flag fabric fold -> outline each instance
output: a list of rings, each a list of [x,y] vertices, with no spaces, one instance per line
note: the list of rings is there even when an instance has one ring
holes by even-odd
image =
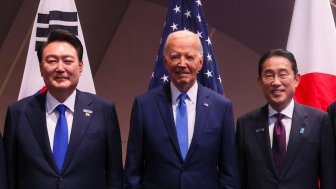
[[[25,67],[20,90],[18,99],[21,99],[27,96],[29,96],[45,90],[43,79],[41,76],[39,68],[39,63],[36,52],[38,48],[43,42],[47,40],[47,37],[50,31],[57,28],[64,29],[69,31],[76,35],[82,42],[84,51],[83,56],[83,61],[84,67],[77,88],[81,90],[86,92],[95,93],[95,89],[90,67],[82,30],[80,23],[76,6],[74,0],[40,0],[40,2],[33,26],[29,45]]]
[[[170,0],[166,19],[156,61],[154,69],[150,83],[149,88],[150,89],[157,87],[166,83],[170,81],[169,75],[164,66],[163,47],[168,35],[172,32],[179,30],[188,30],[198,34],[203,46],[204,55],[204,59],[203,66],[198,75],[198,82],[207,87],[223,95],[223,87],[221,83],[221,78],[218,71],[217,66],[216,60],[213,51],[211,41],[209,36],[206,22],[202,8],[202,4],[201,0]]]
[[[293,13],[287,46],[287,50],[291,51],[296,58],[299,71],[301,74],[301,80],[295,94],[295,98],[298,102],[318,108],[322,110],[326,110],[327,106],[336,99],[336,32],[335,25],[329,0],[296,0]]]

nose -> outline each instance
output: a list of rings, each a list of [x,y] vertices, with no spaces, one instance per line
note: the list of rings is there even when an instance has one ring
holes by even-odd
[[[187,63],[187,59],[186,58],[182,56],[180,59],[178,66],[182,67],[186,67]]]
[[[278,75],[275,75],[273,81],[272,80],[272,85],[281,85],[281,82]]]
[[[64,72],[64,65],[63,61],[58,61],[56,69],[57,72]]]

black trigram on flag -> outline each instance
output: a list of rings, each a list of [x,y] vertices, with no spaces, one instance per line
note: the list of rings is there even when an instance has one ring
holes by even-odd
[[[35,51],[40,47],[43,41],[45,41],[50,31],[56,29],[62,29],[67,30],[74,34],[78,37],[78,26],[77,24],[78,20],[77,16],[77,12],[69,12],[55,11],[51,11],[49,12],[51,13],[47,14],[38,13],[37,18],[37,22],[36,35],[37,39],[40,38],[45,39],[40,41],[36,39]],[[45,26],[45,25],[49,26],[47,28],[45,27],[39,27],[40,24]]]

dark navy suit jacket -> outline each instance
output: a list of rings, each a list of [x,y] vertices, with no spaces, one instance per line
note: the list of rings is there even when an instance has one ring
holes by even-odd
[[[185,160],[182,159],[177,138],[172,108],[171,93],[169,84],[155,89],[154,89],[136,98],[133,106],[125,169],[125,183],[124,188],[165,189],[217,189],[222,188],[228,189],[239,188],[238,177],[236,149],[234,135],[235,130],[233,120],[232,106],[230,101],[222,96],[200,85],[199,85],[197,97],[195,126],[191,144]]]
[[[122,176],[121,140],[117,117],[114,105],[99,97],[88,93],[77,91],[75,106],[73,124],[67,153],[62,170],[59,172],[54,161],[49,141],[46,123],[46,114],[45,105],[46,93],[41,95],[28,97],[15,103],[8,108],[5,124],[4,133],[4,142],[8,167],[9,183],[9,189],[105,189],[107,188],[112,189],[121,188]]]
[[[7,189],[7,177],[6,173],[5,158],[3,142],[2,136],[0,133],[0,189]]]
[[[288,144],[284,162],[284,167],[281,173],[278,173],[273,163],[270,142],[268,118],[268,106],[266,105],[240,117],[237,122],[237,137],[239,148],[239,154],[240,160],[242,189],[272,189],[276,188],[291,189],[318,189],[318,178],[320,179],[321,189],[335,189],[336,185],[335,166],[335,159],[334,142],[330,120],[326,113],[313,108],[295,103],[289,141]]]

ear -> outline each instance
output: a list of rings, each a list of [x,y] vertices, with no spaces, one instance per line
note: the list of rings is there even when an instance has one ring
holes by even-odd
[[[300,82],[301,76],[300,74],[296,74],[294,77],[295,83],[296,81],[295,87],[297,87],[298,86]]]
[[[44,63],[40,62],[39,63],[39,67],[41,76],[43,77],[44,73],[43,75],[43,71],[42,64]]]
[[[200,59],[199,65],[198,72],[202,69],[203,63],[203,56],[201,56]]]
[[[262,84],[262,79],[259,75],[257,78],[258,85],[261,86]]]
[[[80,61],[79,64],[79,70],[80,68],[79,72],[82,73],[84,64],[83,65],[83,61]]]

